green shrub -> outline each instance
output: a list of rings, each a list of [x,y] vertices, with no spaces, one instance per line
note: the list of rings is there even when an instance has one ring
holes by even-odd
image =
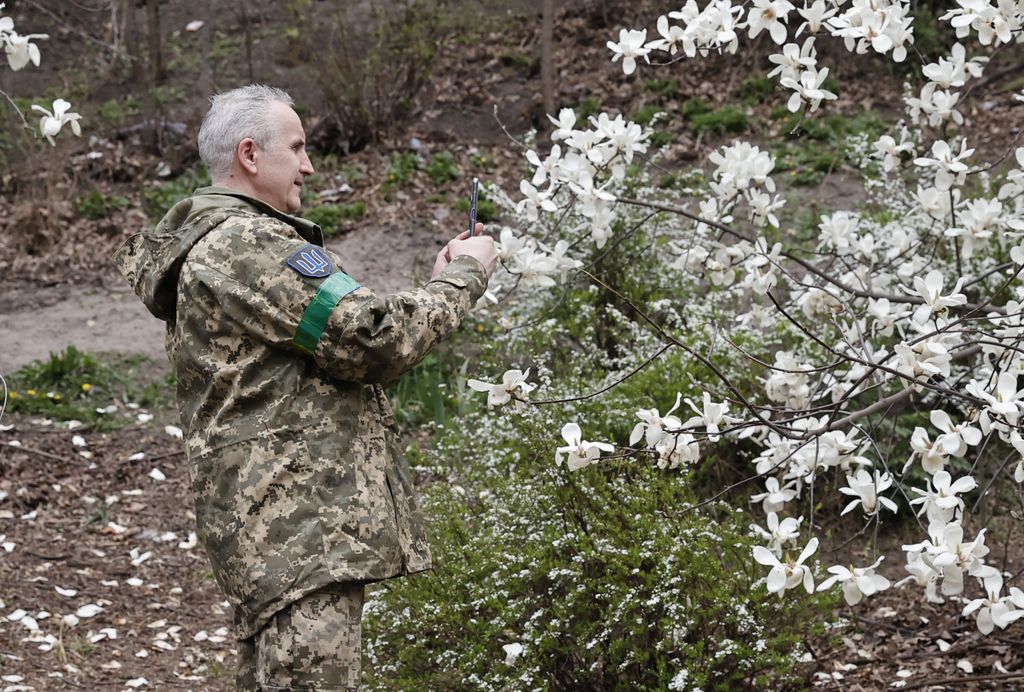
[[[112,125],[118,127],[123,126],[130,117],[135,117],[141,114],[141,105],[138,98],[133,95],[126,95],[126,96],[114,99],[110,99],[101,104],[98,110],[98,116]]]
[[[652,133],[649,140],[652,147],[657,148],[661,148],[671,143],[675,139],[671,132],[661,130],[657,130]]]
[[[695,97],[684,102],[681,112],[685,119],[690,120],[694,117],[708,113],[712,111],[711,107],[701,99]]]
[[[483,223],[488,223],[496,220],[498,212],[497,207],[493,202],[484,198],[482,191],[478,197],[477,212],[477,221]],[[454,207],[456,211],[468,214],[470,207],[470,200],[465,197],[461,197],[455,202]],[[468,216],[466,222],[468,225]]]
[[[670,97],[677,95],[679,91],[679,81],[675,78],[668,78],[666,79],[651,79],[644,82],[644,89],[649,92],[663,96]]]
[[[346,220],[358,219],[363,217],[365,213],[365,204],[362,200],[346,204],[323,205],[307,209],[303,213],[303,217],[319,225],[323,231],[325,236],[329,237],[341,230],[341,223]]]
[[[412,152],[394,152],[389,155],[389,162],[386,174],[386,183],[390,185],[403,185],[408,183],[418,166],[418,160],[416,154]]]
[[[458,491],[435,484],[428,494],[435,568],[431,574],[384,583],[367,605],[365,646],[370,664],[366,682],[369,689],[517,690],[521,689],[664,690],[675,680],[687,682],[676,689],[776,689],[799,677],[793,668],[803,649],[802,638],[821,631],[818,621],[835,598],[793,591],[783,599],[768,593],[761,582],[763,570],[750,557],[756,541],[747,535],[748,516],[721,503],[687,513],[695,499],[680,476],[639,461],[607,461],[574,474],[552,464],[551,454],[557,434],[539,418],[494,423],[494,427],[467,426],[465,417],[439,448],[444,459],[469,464],[487,463],[480,446],[498,447],[507,458],[506,468],[477,483],[468,469]],[[521,659],[505,664],[504,644],[522,644]]]
[[[429,80],[438,50],[443,46],[445,36],[455,32],[468,15],[440,0],[414,0],[404,3],[369,3],[369,17],[359,17],[349,3],[333,3],[335,9],[326,13],[310,11],[311,0],[293,0],[289,5],[297,31],[295,45],[319,65],[314,75],[328,109],[326,125],[338,134],[326,142],[346,151],[356,151],[386,135],[410,113],[416,95]]]
[[[771,78],[763,76],[752,76],[743,80],[740,85],[739,90],[740,96],[746,100],[751,102],[760,103],[767,101],[774,93],[776,85],[775,81]]]
[[[124,196],[114,195],[106,197],[96,189],[89,193],[78,198],[74,205],[75,211],[79,216],[89,219],[96,220],[106,218],[114,211],[127,208],[130,204],[130,200]]]
[[[596,116],[603,110],[602,103],[592,96],[588,96],[574,109],[577,116],[579,127],[579,121],[583,121],[592,116]]]
[[[727,105],[718,110],[696,114],[690,118],[690,124],[694,133],[708,132],[716,134],[740,133],[746,130],[748,121],[746,110],[736,106]]]
[[[196,167],[187,171],[175,179],[145,187],[142,189],[143,208],[151,220],[159,221],[173,205],[191,195],[194,189],[211,185],[210,177],[205,166],[201,164]]]
[[[641,125],[649,125],[657,114],[664,111],[664,109],[654,104],[645,106],[631,116],[630,120]]]
[[[820,634],[835,595],[789,591],[783,599],[768,593],[762,580],[767,571],[752,560],[751,517],[722,503],[692,509],[719,469],[744,451],[722,444],[706,447],[698,470],[659,470],[653,458],[605,458],[575,473],[553,463],[562,423],[578,421],[586,438],[625,446],[634,423],[637,401],[666,409],[688,383],[710,379],[710,369],[680,350],[674,350],[602,396],[514,409],[484,409],[484,396],[466,391],[470,407],[440,429],[432,452],[413,448],[410,455],[418,472],[453,482],[429,486],[423,506],[431,518],[432,573],[382,583],[371,592],[365,613],[366,686],[373,690],[557,690],[774,689],[807,686],[810,672],[796,666],[806,638]],[[504,336],[476,342],[468,376],[496,382],[505,368],[532,366],[531,382],[550,383],[533,398],[560,399],[600,390],[661,345],[615,293],[599,286],[568,286],[527,314],[544,316]],[[666,329],[684,335],[691,347],[701,352],[713,342],[715,319],[694,304],[675,311],[680,295],[697,295],[699,283],[635,260],[634,253],[653,242],[641,232],[622,240],[614,253],[591,256],[592,270],[639,305],[656,305],[651,316]],[[716,366],[738,373],[744,358],[739,352],[716,352]],[[506,664],[506,644],[521,644],[522,656]],[[459,386],[462,375],[447,367],[447,387]],[[754,338],[737,330],[730,335],[743,348]],[[521,320],[511,305],[501,315],[515,323]]]
[[[458,175],[454,157],[450,152],[445,151],[435,155],[431,158],[426,167],[426,172],[433,182],[439,185],[457,179]]]
[[[464,414],[469,408],[464,373],[467,361],[455,351],[448,348],[432,352],[390,388],[388,395],[392,403],[398,423],[410,426],[434,425],[443,427],[452,417]]]

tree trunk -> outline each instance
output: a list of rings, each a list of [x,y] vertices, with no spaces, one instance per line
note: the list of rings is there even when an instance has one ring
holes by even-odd
[[[150,72],[154,85],[159,84],[163,75],[159,7],[159,0],[147,0],[148,35],[150,67]]]
[[[554,114],[556,109],[555,96],[555,81],[553,61],[553,29],[555,6],[555,0],[543,0],[542,21],[541,56],[541,68],[543,107],[546,113]]]
[[[139,43],[139,35],[137,30],[136,7],[134,0],[122,0],[122,14],[124,25],[124,36],[127,54],[128,68],[127,72],[130,82],[138,83],[141,73],[141,53]]]
[[[162,74],[161,40],[159,16],[159,0],[147,0],[148,79],[149,84],[144,101],[145,114],[147,122],[143,132],[145,145],[154,153],[160,153],[160,127],[157,110],[156,89],[160,83]]]
[[[251,24],[247,9],[248,2],[242,1],[239,6],[241,23],[244,34],[244,41],[248,79],[248,83],[251,84],[255,82],[252,57],[252,31]]]

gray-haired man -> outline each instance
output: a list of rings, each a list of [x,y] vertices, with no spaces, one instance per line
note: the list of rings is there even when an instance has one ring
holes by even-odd
[[[216,96],[199,133],[199,149],[215,183],[174,206],[153,231],[133,236],[116,253],[117,264],[153,315],[167,322],[167,350],[177,378],[177,394],[200,535],[210,557],[216,579],[234,606],[239,647],[239,689],[354,690],[360,682],[360,625],[364,583],[429,569],[430,556],[407,462],[401,456],[394,417],[383,390],[452,332],[483,292],[497,259],[492,239],[463,232],[437,254],[432,279],[420,289],[379,298],[341,270],[341,258],[323,247],[323,235],[315,224],[297,217],[303,178],[313,173],[301,123],[286,92],[255,84]]]

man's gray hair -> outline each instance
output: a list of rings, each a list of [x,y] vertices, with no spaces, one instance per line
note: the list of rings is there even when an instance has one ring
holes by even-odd
[[[213,181],[223,180],[229,175],[238,143],[246,138],[251,138],[263,149],[272,143],[278,132],[270,117],[270,106],[275,100],[293,107],[294,100],[283,90],[265,85],[253,84],[216,95],[211,98],[211,106],[202,123],[198,136],[199,155],[206,165]]]

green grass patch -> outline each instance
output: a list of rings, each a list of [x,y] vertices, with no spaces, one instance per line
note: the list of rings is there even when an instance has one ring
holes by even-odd
[[[395,412],[396,418],[401,425],[414,427],[427,425],[444,426],[454,417],[463,415],[475,402],[467,397],[470,391],[465,386],[466,359],[449,348],[434,350],[412,369],[401,377],[387,392]]]
[[[700,133],[705,132],[722,135],[732,133],[743,133],[748,127],[748,117],[745,109],[737,106],[728,105],[716,110],[697,114],[689,118],[690,126],[694,133]]]
[[[657,105],[652,104],[643,107],[629,118],[631,121],[644,126],[650,125],[656,115],[664,111],[664,109]]]
[[[751,76],[742,81],[739,88],[739,93],[742,98],[749,103],[762,103],[768,101],[772,96],[775,90],[776,86],[774,79],[763,76]]]
[[[170,407],[174,401],[173,376],[153,377],[153,362],[144,356],[106,356],[85,352],[72,345],[59,352],[51,352],[48,358],[34,361],[12,374],[9,379],[8,410],[13,413],[36,415],[59,421],[75,420],[102,430],[113,430],[134,422],[134,415],[123,416],[123,404],[130,402],[146,408]],[[119,411],[101,413],[98,409],[106,409],[113,403]]]
[[[885,126],[878,114],[868,111],[852,117],[839,114],[833,114],[823,118],[805,117],[801,118],[799,114],[788,113],[782,124],[781,133],[785,138],[784,143],[776,149],[776,170],[785,174],[790,183],[800,186],[813,186],[819,184],[828,173],[837,169],[845,163],[847,158],[846,140],[852,135],[864,133],[875,139],[885,132]]]
[[[365,214],[366,205],[362,200],[351,203],[341,204],[330,204],[309,208],[303,212],[303,217],[319,225],[323,231],[325,236],[329,237],[344,229],[344,222],[362,218]]]
[[[679,81],[675,78],[668,78],[664,79],[651,79],[644,82],[644,89],[649,92],[664,97],[675,97],[679,92]]]

